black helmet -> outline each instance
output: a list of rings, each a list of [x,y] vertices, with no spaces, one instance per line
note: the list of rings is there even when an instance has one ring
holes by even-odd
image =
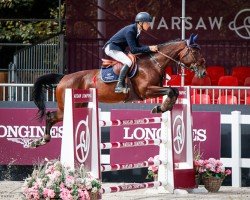
[[[152,22],[152,18],[149,13],[145,12],[141,12],[137,14],[135,18],[135,22]]]

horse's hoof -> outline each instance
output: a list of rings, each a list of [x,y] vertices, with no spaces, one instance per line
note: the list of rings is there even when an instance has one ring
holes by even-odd
[[[47,134],[46,133],[43,137],[44,140],[48,142],[51,140],[51,135]]]
[[[160,110],[160,106],[155,106],[151,111],[151,113],[161,113],[163,111]]]
[[[36,148],[40,146],[42,146],[46,144],[50,141],[50,139],[48,140],[45,138],[41,138],[39,139],[34,141],[30,143],[29,147],[32,148]]]

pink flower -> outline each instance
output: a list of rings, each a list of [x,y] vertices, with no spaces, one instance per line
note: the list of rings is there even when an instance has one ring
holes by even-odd
[[[33,187],[25,189],[24,194],[26,198],[26,199],[31,200],[39,200],[40,198],[39,192],[38,189],[37,189]]]
[[[50,198],[54,198],[55,197],[55,193],[54,190],[46,188],[44,188],[43,193],[44,198],[48,198],[46,197]]]
[[[230,175],[231,174],[231,170],[227,169],[225,172],[226,175]]]
[[[74,177],[69,175],[68,175],[65,180],[65,183],[66,187],[71,188],[72,188],[74,183],[75,183]]]
[[[52,173],[55,171],[55,167],[52,165],[51,165],[47,168],[49,169],[46,169],[45,173],[47,174]]]
[[[60,191],[60,198],[63,200],[73,200],[73,198],[70,192],[71,191],[66,188],[61,188]]]
[[[158,171],[158,166],[151,166],[151,171],[152,169],[153,173],[157,173]]]
[[[89,192],[86,190],[78,190],[78,192],[80,200],[90,200]]]

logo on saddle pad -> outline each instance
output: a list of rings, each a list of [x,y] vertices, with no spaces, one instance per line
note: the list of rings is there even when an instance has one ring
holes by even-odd
[[[107,83],[114,82],[118,81],[118,76],[119,78],[120,71],[123,65],[121,63],[117,63],[117,64],[113,66],[111,65],[107,67],[103,66],[101,68],[101,78],[103,82]],[[130,78],[134,77],[136,73],[138,68],[136,64],[128,73],[128,78]]]
[[[123,66],[123,64],[115,60],[103,59],[102,60],[103,62],[101,68],[101,78],[103,82],[107,83],[114,82],[118,81],[119,75],[121,70]],[[132,65],[128,73],[128,78],[130,78],[134,77],[138,69],[136,62],[136,58],[135,55],[129,53],[128,56],[131,60],[133,64]]]

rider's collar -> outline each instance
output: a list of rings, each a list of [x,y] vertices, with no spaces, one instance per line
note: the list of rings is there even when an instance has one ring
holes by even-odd
[[[140,35],[141,31],[138,27],[137,30],[137,36],[135,37],[138,37]]]

